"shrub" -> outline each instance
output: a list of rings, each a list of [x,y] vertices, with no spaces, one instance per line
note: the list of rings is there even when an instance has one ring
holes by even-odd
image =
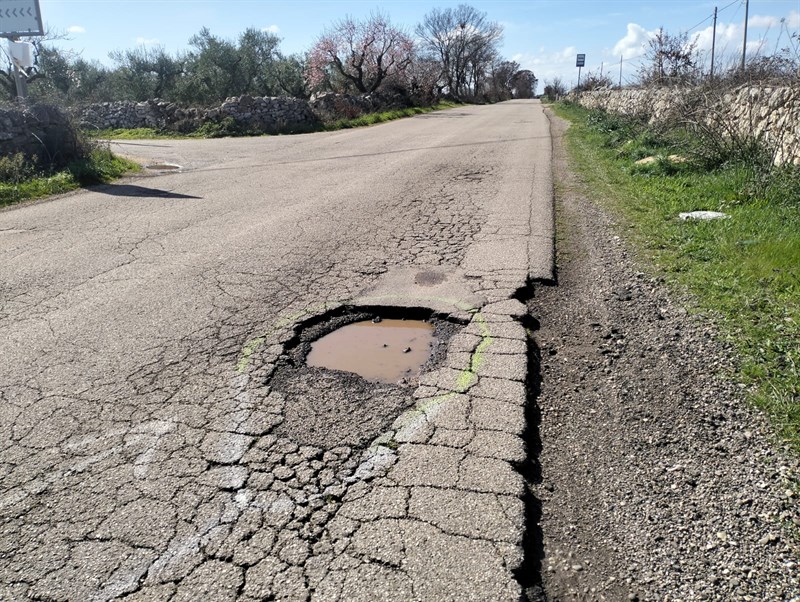
[[[29,160],[21,153],[19,152],[12,155],[0,157],[0,182],[10,184],[18,184],[32,177],[35,171],[35,165],[38,159],[35,155]]]

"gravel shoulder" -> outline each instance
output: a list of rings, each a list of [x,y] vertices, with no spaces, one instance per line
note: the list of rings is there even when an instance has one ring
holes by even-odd
[[[637,262],[619,235],[620,225],[587,197],[585,187],[570,170],[563,139],[568,124],[550,113],[557,201],[557,286],[537,285],[529,309],[540,325],[534,336],[540,357],[541,481],[534,494],[542,503],[541,531],[543,538],[542,581],[548,600],[797,600],[800,595],[798,529],[797,458],[776,442],[765,418],[747,406],[744,392],[729,375],[735,359],[706,318],[686,313],[687,300],[678,298]]]

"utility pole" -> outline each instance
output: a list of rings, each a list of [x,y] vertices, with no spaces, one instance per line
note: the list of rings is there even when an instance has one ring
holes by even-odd
[[[711,61],[710,78],[713,83],[714,76],[715,54],[716,31],[717,23],[717,7],[714,8],[713,23],[712,45],[711,56]]]
[[[623,56],[621,56],[620,59],[619,78],[619,86],[621,89],[622,85],[622,78],[623,60]]]
[[[603,76],[604,62],[601,62],[600,73],[600,78],[602,79]]]
[[[743,45],[741,61],[741,70],[743,73],[745,69],[746,57],[747,33],[748,26],[749,0],[745,0],[745,9],[744,26]]]

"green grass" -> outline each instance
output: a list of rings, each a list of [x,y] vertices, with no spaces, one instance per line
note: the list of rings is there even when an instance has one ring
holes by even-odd
[[[26,200],[35,199],[71,191],[89,185],[108,182],[126,173],[141,169],[138,164],[114,155],[108,149],[94,149],[87,158],[72,162],[66,169],[52,173],[38,173],[27,171],[24,178],[16,181],[0,181],[0,207]]]
[[[111,129],[87,130],[86,134],[94,139],[101,140],[123,140],[146,139],[185,139],[191,137],[176,132],[164,131],[151,128],[134,128],[132,129]]]
[[[95,139],[104,140],[167,139],[216,138],[234,136],[255,136],[266,135],[259,132],[241,129],[231,117],[220,123],[209,122],[194,132],[186,134],[148,128],[124,129],[108,129],[89,131],[88,135]],[[307,133],[317,131],[331,131],[368,126],[412,116],[456,107],[462,105],[449,102],[443,102],[430,107],[415,107],[368,114],[349,119],[340,119],[333,122],[326,123],[316,128],[302,128],[296,133]]]
[[[572,105],[555,105],[556,112],[573,123],[567,135],[567,145],[576,166],[597,201],[616,215],[626,235],[635,243],[641,257],[653,264],[669,283],[690,293],[698,310],[713,317],[724,335],[738,350],[740,359],[735,377],[748,386],[754,403],[771,417],[778,433],[800,451],[800,191],[797,169],[776,169],[769,175],[754,172],[751,163],[729,162],[710,169],[692,163],[674,164],[663,159],[647,167],[636,166],[634,161],[644,155],[682,154],[691,157],[696,142],[681,132],[650,134],[641,125],[612,127],[614,120]],[[705,222],[684,222],[677,219],[677,213],[694,210],[711,210],[727,212],[732,218]]]

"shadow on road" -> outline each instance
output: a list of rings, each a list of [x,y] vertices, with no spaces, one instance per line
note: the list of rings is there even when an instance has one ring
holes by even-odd
[[[129,184],[110,184],[96,187],[94,191],[112,196],[129,197],[154,198],[194,199],[202,199],[202,197],[195,196],[177,193],[170,191],[154,188],[150,188],[142,186]]]

